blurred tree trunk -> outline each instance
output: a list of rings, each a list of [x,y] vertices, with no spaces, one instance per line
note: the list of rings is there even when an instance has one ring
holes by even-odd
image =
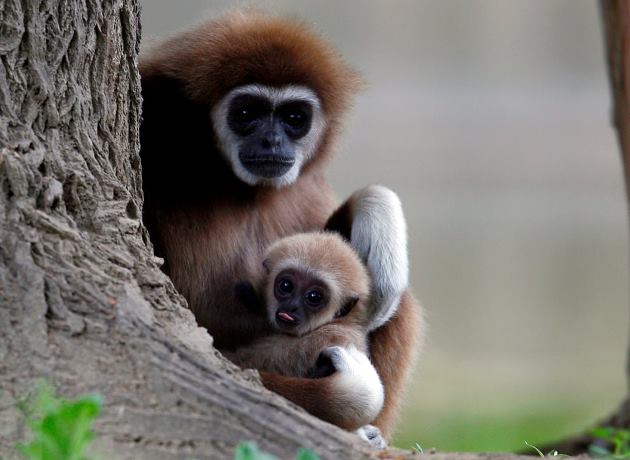
[[[616,131],[622,159],[626,191],[627,205],[630,211],[630,2],[626,0],[600,0],[600,9],[605,45],[612,104],[612,123]],[[612,414],[597,422],[596,426],[607,426],[625,429],[630,429],[630,344],[627,353],[625,371],[628,388],[626,397]],[[563,454],[576,455],[587,452],[589,446],[596,440],[586,432],[568,439],[549,444],[540,449],[544,452],[554,449]]]
[[[600,7],[606,51],[608,70],[612,101],[612,119],[616,132],[621,152],[626,189],[627,202],[630,209],[630,36],[630,3],[626,0],[600,0]],[[626,363],[626,377],[629,385],[628,390],[628,395],[613,414],[598,423],[601,426],[611,426],[619,428],[630,428],[630,348],[629,346]],[[563,453],[573,455],[586,452],[589,445],[593,442],[593,438],[587,434],[583,434],[562,442],[552,444],[545,448],[554,448]]]
[[[96,447],[99,458],[120,459],[230,458],[235,445],[242,440],[256,440],[263,449],[290,459],[301,445],[315,449],[326,458],[365,458],[368,446],[354,436],[315,419],[260,386],[256,373],[239,372],[216,353],[205,330],[198,328],[184,301],[161,271],[140,218],[142,203],[138,129],[140,105],[139,75],[136,64],[139,39],[139,18],[137,0],[0,0],[0,458],[17,458],[14,444],[25,436],[15,402],[40,379],[50,380],[63,395],[73,397],[89,391],[104,395],[105,411],[97,423]]]
[[[630,3],[625,0],[601,0],[601,9],[606,49],[609,79],[613,104],[612,113],[612,120],[617,133],[622,158],[626,188],[627,202],[630,207]],[[630,427],[630,386],[629,387],[629,395],[617,411],[608,422],[614,426],[626,428]],[[626,374],[629,386],[630,384],[630,348],[629,347],[626,364]]]

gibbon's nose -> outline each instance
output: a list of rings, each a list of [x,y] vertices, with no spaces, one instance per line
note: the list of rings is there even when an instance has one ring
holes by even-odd
[[[265,150],[273,150],[279,148],[282,142],[282,137],[274,130],[270,130],[262,135],[261,142],[261,147]]]
[[[267,178],[274,178],[281,177],[292,168],[296,161],[295,150],[278,124],[268,123],[246,139],[239,152],[239,159],[243,166],[251,173],[257,176]]]

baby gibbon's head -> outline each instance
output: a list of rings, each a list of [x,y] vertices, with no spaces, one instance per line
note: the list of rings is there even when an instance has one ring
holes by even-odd
[[[337,233],[323,232],[312,232],[299,234],[280,239],[267,249],[263,264],[267,272],[263,287],[268,316],[272,325],[279,330],[289,334],[301,336],[323,325],[339,319],[354,321],[360,323],[366,320],[365,316],[370,293],[369,277],[365,267],[354,250]]]

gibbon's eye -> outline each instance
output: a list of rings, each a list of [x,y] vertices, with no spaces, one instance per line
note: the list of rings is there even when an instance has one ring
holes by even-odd
[[[293,101],[284,104],[277,109],[278,116],[284,125],[288,135],[295,139],[302,137],[307,134],[310,128],[312,119],[312,107],[308,102],[302,101]]]
[[[306,292],[304,297],[307,304],[312,307],[317,307],[321,306],[324,300],[324,296],[322,292],[318,289],[314,288]]]
[[[249,134],[254,128],[257,122],[265,113],[269,113],[271,109],[269,101],[260,97],[245,94],[235,97],[230,104],[228,112],[228,124],[233,131],[239,134]]]
[[[299,128],[306,122],[306,118],[303,112],[297,111],[293,111],[288,113],[283,117],[285,122],[289,125],[295,128]]]
[[[252,121],[256,118],[256,114],[253,108],[245,106],[247,107],[242,107],[235,110],[234,116],[237,121],[241,123],[248,123]]]
[[[247,103],[234,104],[231,109],[229,114],[231,122],[236,123],[240,125],[245,125],[249,124],[259,118],[262,112],[261,108],[255,103],[249,102],[245,102]]]
[[[294,286],[292,281],[286,278],[280,278],[276,284],[276,288],[279,294],[284,295],[289,295],[293,292]]]

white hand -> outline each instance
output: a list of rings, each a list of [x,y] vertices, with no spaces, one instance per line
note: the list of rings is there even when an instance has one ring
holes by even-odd
[[[384,449],[388,447],[387,443],[383,437],[380,431],[376,426],[368,424],[362,427],[355,431],[356,434],[371,445],[373,447],[381,449]]]

